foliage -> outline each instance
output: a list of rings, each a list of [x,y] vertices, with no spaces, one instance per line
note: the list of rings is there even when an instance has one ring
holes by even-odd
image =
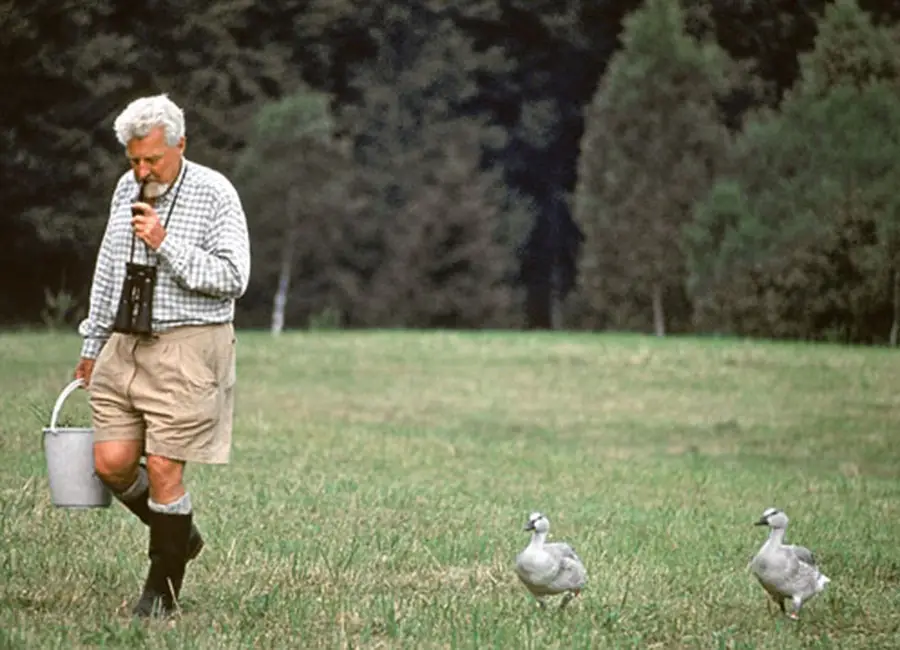
[[[303,160],[255,166],[255,180],[241,187],[283,187],[284,168],[319,168],[328,180],[320,187],[300,182],[290,201],[322,216],[312,232],[299,236],[289,321],[300,326],[321,309],[340,311],[341,322],[361,324],[389,308],[355,301],[393,298],[370,284],[386,258],[384,237],[404,206],[424,200],[440,213],[454,214],[456,190],[438,192],[423,179],[460,178],[460,156],[471,171],[471,197],[478,193],[502,263],[509,317],[489,321],[540,327],[557,327],[556,308],[575,286],[584,252],[584,290],[603,277],[602,304],[588,302],[586,291],[566,302],[573,319],[562,325],[647,330],[654,312],[658,328],[678,331],[701,326],[691,321],[683,271],[666,272],[667,285],[652,284],[648,257],[674,270],[681,252],[645,246],[624,248],[639,264],[591,231],[588,250],[577,212],[582,144],[592,128],[588,109],[613,54],[624,50],[623,19],[648,6],[639,1],[414,0],[402,4],[391,0],[228,0],[201,8],[162,0],[142,11],[105,0],[89,3],[0,1],[0,76],[11,91],[0,97],[6,127],[0,135],[6,154],[0,162],[0,201],[5,206],[0,233],[15,244],[0,260],[0,324],[41,323],[46,294],[68,290],[83,306],[112,185],[125,166],[110,126],[117,111],[136,95],[166,91],[186,107],[190,157],[226,172],[233,171],[251,137],[260,107],[308,90],[326,94],[336,125],[335,147],[319,143],[308,149]],[[719,121],[738,134],[757,105],[776,110],[791,93],[823,94],[838,81],[861,88],[877,77],[896,85],[895,27],[900,8],[875,0],[743,2],[683,1],[683,33],[704,44],[712,41],[757,77],[734,79],[714,97]],[[255,255],[251,288],[239,304],[238,322],[257,325],[268,319],[276,263],[286,244],[272,197],[248,197]],[[314,235],[343,243],[310,251],[302,247]],[[462,141],[457,151],[444,153],[441,142],[459,133]],[[485,296],[497,296],[494,275],[484,278]],[[647,45],[671,49],[670,34]],[[636,92],[648,84],[642,79],[631,83]],[[481,267],[493,275],[496,264]],[[649,130],[641,138],[659,139]]]
[[[45,288],[45,307],[41,315],[45,327],[52,330],[60,329],[65,326],[74,324],[85,316],[85,311],[71,292],[63,289],[55,293]]]
[[[614,55],[588,110],[586,129],[582,143],[575,213],[587,236],[580,294],[586,327],[648,328],[663,315],[646,310],[654,295],[679,295],[684,276],[684,260],[679,244],[679,228],[690,216],[692,204],[709,188],[727,146],[727,137],[718,112],[717,98],[729,89],[730,65],[726,55],[714,44],[698,42],[685,32],[683,12],[678,4],[662,0],[650,0],[625,21],[621,51]],[[670,318],[676,321],[684,316],[676,311]],[[677,304],[668,298],[668,305],[677,310]]]
[[[326,263],[332,254],[327,245],[335,216],[340,210],[342,180],[350,167],[350,159],[336,132],[337,126],[330,106],[331,98],[326,94],[302,88],[278,101],[267,104],[258,112],[247,145],[236,162],[234,175],[245,204],[254,259],[254,268],[248,293],[271,297],[279,281],[283,266],[291,287],[287,303],[288,325],[297,321],[301,324],[314,313],[328,306],[331,302]],[[248,307],[257,313],[261,311],[251,303]]]
[[[352,144],[356,170],[349,211],[338,223],[346,224],[339,240],[346,242],[334,271],[343,290],[342,307],[352,326],[463,327],[489,327],[509,322],[512,317],[511,284],[515,272],[513,251],[524,235],[521,225],[528,215],[502,188],[502,180],[494,170],[481,168],[484,149],[502,145],[503,132],[475,118],[458,118],[458,110],[477,92],[470,71],[490,64],[491,53],[476,55],[469,40],[455,31],[449,19],[391,6],[373,36],[377,51],[372,60],[354,74],[359,101],[342,110],[343,130]],[[402,47],[391,35],[403,32]]]
[[[825,9],[812,50],[799,55],[800,75],[794,92],[810,95],[823,95],[833,88],[843,86],[851,86],[861,89],[874,82],[883,81],[893,82],[900,93],[900,63],[898,59],[900,31],[896,28],[876,25],[871,16],[861,8],[858,0],[836,0]]]
[[[892,68],[870,63],[889,59],[882,50],[891,42],[887,28],[874,28],[853,2],[841,2],[826,12],[815,49],[803,59],[803,75],[777,111],[761,111],[747,124],[733,152],[728,169],[696,211],[694,222],[685,230],[689,241],[690,287],[697,304],[697,327],[752,335],[819,338],[874,342],[887,339],[891,322],[893,277],[897,268],[899,205],[892,179],[900,172],[900,96]]]
[[[479,328],[510,326],[516,321],[511,284],[514,267],[513,249],[516,242],[505,230],[509,216],[499,207],[503,201],[496,178],[477,170],[478,145],[475,139],[478,130],[461,123],[448,133],[441,161],[417,172],[416,185],[396,213],[384,237],[386,257],[372,275],[369,286],[374,293],[372,301],[357,301],[365,310],[364,320],[373,324],[402,327]]]
[[[156,3],[153,11],[141,11],[106,0],[85,4],[40,0],[30,3],[7,3],[11,11],[0,11],[0,59],[8,92],[0,100],[8,127],[2,136],[11,154],[0,159],[0,181],[5,214],[11,216],[9,227],[33,252],[23,257],[20,269],[28,269],[29,280],[9,287],[18,297],[19,309],[34,303],[36,313],[42,306],[44,287],[57,292],[56,278],[66,275],[80,300],[86,299],[93,261],[107,215],[111,187],[128,166],[111,128],[116,115],[134,96],[167,91],[186,111],[189,155],[225,171],[242,140],[242,124],[261,98],[290,86],[293,77],[272,54],[273,45],[250,51],[237,47],[231,32],[241,19],[244,2],[235,0],[200,9],[165,0]],[[44,262],[35,266],[34,257]]]
[[[786,91],[792,87],[798,76],[800,67],[798,56],[812,48],[817,31],[817,20],[822,11],[832,0],[774,0],[767,2],[721,2],[714,0],[682,0],[685,9],[686,27],[690,34],[701,39],[713,39],[750,74],[722,99],[727,121],[732,128],[739,129],[743,119],[748,111],[761,106],[777,107]]]

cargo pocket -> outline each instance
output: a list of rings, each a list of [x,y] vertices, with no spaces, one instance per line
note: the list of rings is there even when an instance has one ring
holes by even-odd
[[[174,368],[177,378],[176,402],[173,406],[174,416],[176,426],[195,431],[202,431],[215,424],[217,417],[217,397],[219,382],[215,368],[208,355],[205,346],[196,346],[194,341],[180,341],[172,346]]]

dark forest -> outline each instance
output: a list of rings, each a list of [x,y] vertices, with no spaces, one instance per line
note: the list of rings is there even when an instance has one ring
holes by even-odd
[[[900,199],[894,190],[900,158],[900,5],[850,0],[644,0],[408,0],[226,0],[214,3],[12,0],[0,12],[0,53],[4,154],[0,159],[0,229],[11,244],[0,260],[0,326],[73,328],[86,311],[90,280],[114,182],[128,166],[111,128],[114,117],[133,97],[165,91],[186,110],[188,157],[221,170],[238,186],[248,216],[254,253],[252,285],[238,304],[238,327],[269,328],[277,289],[286,291],[284,327],[529,328],[707,334],[895,345],[900,321]]]

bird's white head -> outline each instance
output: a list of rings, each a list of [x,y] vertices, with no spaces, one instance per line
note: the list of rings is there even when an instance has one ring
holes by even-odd
[[[789,520],[786,514],[778,508],[770,507],[764,511],[761,517],[754,525],[765,526],[775,529],[783,529],[787,527]]]
[[[545,533],[549,531],[550,523],[546,516],[539,512],[532,512],[529,517],[524,529],[526,531],[534,531],[540,533]]]

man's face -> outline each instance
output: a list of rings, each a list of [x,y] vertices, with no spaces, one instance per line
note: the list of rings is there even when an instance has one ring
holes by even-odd
[[[175,146],[166,143],[163,127],[156,127],[143,138],[134,138],[127,143],[126,153],[136,180],[140,183],[146,183],[145,190],[145,198],[154,198],[162,194],[178,175],[185,144],[183,136]]]

